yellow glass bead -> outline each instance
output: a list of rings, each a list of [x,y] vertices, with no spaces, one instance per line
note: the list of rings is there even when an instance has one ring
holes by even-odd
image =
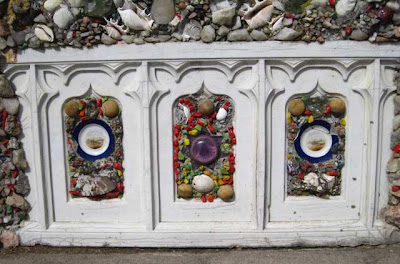
[[[225,169],[228,170],[231,168],[228,166],[224,166]]]
[[[198,168],[202,171],[204,171],[204,166],[202,165]]]
[[[345,126],[346,126],[346,122],[345,118],[342,118],[341,121],[342,125]]]
[[[195,129],[192,130],[188,132],[190,134],[188,135],[197,136],[199,132],[199,131]]]
[[[211,172],[207,170],[206,170],[202,172],[204,173],[203,174],[210,176],[211,176]]]
[[[178,181],[177,184],[180,185],[181,183],[181,181]]]
[[[314,122],[314,117],[312,115],[308,117],[308,123],[310,123]]]
[[[223,180],[219,179],[218,181],[218,185],[223,185],[224,184]]]
[[[224,176],[223,177],[223,181],[227,181],[230,180],[230,176],[226,176],[228,175]]]
[[[215,179],[214,182],[215,186],[219,186],[217,181]]]
[[[120,178],[123,174],[121,170],[117,170],[117,173]]]
[[[212,175],[212,179],[214,180],[218,180],[218,176]]]
[[[189,180],[188,179],[184,179],[184,183],[188,184],[189,182]]]
[[[287,158],[290,159],[292,158],[292,155],[291,154],[287,154]]]
[[[190,145],[190,140],[187,138],[186,137],[183,141],[184,145],[186,146]]]

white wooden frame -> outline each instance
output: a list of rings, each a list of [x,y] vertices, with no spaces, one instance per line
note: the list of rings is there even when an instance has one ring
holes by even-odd
[[[393,235],[394,229],[384,224],[378,212],[386,205],[387,188],[385,167],[390,155],[389,150],[394,91],[393,76],[400,50],[396,45],[377,45],[346,41],[317,44],[267,42],[263,43],[165,43],[154,45],[120,45],[80,50],[73,49],[40,51],[28,50],[18,55],[18,63],[7,66],[5,71],[14,84],[22,105],[21,116],[24,134],[22,140],[30,167],[28,174],[32,188],[28,198],[33,207],[29,220],[19,232],[24,245],[44,244],[63,246],[216,247],[247,246],[315,246],[373,244],[389,242]],[[176,201],[171,166],[171,104],[181,95],[196,92],[200,89],[229,95],[237,105],[236,126],[238,143],[235,182],[236,200],[233,204],[185,202]],[[296,95],[309,92],[315,89],[322,89],[344,97],[349,107],[348,118],[345,177],[342,195],[329,201],[313,198],[303,199],[286,197],[284,126],[287,100]],[[84,199],[68,200],[66,192],[65,163],[61,156],[65,154],[61,115],[63,102],[68,98],[85,94],[91,89],[102,95],[111,95],[119,100],[123,108],[126,195],[123,199],[96,203]],[[335,81],[341,88],[334,86]]]

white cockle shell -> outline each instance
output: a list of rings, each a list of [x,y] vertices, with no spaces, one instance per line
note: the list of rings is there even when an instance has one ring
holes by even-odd
[[[349,13],[353,11],[355,7],[357,0],[341,0],[336,4],[335,9],[338,16],[344,16]]]
[[[213,190],[214,188],[214,182],[211,177],[208,176],[204,174],[196,176],[195,176],[192,183],[193,188],[195,188],[198,192],[203,193],[207,193]]]
[[[37,25],[34,32],[37,38],[42,41],[45,42],[53,42],[54,40],[54,34],[52,30],[52,29],[45,25],[40,24],[38,25]]]
[[[274,8],[274,6],[272,5],[268,5],[270,6],[267,6],[262,9],[257,13],[250,19],[246,19],[246,21],[248,24],[250,29],[255,29],[261,27],[262,27],[271,21],[272,16]]]
[[[49,12],[52,12],[60,6],[63,2],[63,0],[48,0],[44,3],[43,7]]]
[[[152,21],[148,21],[142,18],[131,9],[127,9],[125,10],[122,8],[118,8],[118,12],[120,15],[123,23],[129,28],[133,30],[141,31],[142,30],[150,30],[152,23]]]
[[[67,29],[73,20],[74,18],[72,14],[69,10],[67,6],[63,5],[62,6],[62,7],[54,13],[53,19],[54,23],[60,28],[63,29]]]
[[[227,116],[228,114],[227,110],[223,109],[225,108],[220,108],[218,111],[217,116],[216,114],[216,118],[219,122],[220,121],[224,120]]]

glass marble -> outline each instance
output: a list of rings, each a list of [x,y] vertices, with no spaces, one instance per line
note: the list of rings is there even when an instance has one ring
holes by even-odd
[[[204,135],[202,136],[196,137],[193,141],[191,145],[190,152],[192,158],[197,162],[201,164],[209,164],[213,162],[217,159],[219,155],[219,151],[218,146],[214,139],[213,138],[209,136]]]

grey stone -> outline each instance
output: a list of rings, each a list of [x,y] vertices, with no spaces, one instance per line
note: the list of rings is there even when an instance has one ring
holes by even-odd
[[[253,40],[259,41],[263,41],[268,39],[267,35],[262,31],[260,30],[254,30],[250,33],[250,37],[251,36]]]
[[[5,50],[3,49],[7,48],[7,41],[2,37],[0,37],[0,50]]]
[[[234,17],[236,14],[236,5],[234,5],[228,8],[225,8],[218,10],[212,12],[212,22],[217,25],[221,26],[223,25],[227,26],[231,26],[232,25],[232,21]]]
[[[122,35],[122,39],[125,43],[130,44],[134,42],[135,36],[131,35]]]
[[[7,114],[16,115],[18,114],[19,110],[19,102],[17,98],[4,98],[0,99],[0,105],[6,110]]]
[[[16,44],[16,45],[20,46],[24,44],[25,42],[25,37],[27,33],[24,31],[19,31],[21,32],[17,32],[13,34],[12,33],[12,37],[14,41]]]
[[[12,161],[15,166],[19,169],[25,170],[27,167],[27,160],[26,162],[24,151],[21,149],[17,149],[19,150],[13,150],[12,153]]]
[[[103,33],[101,36],[101,42],[106,45],[111,45],[116,43],[117,41],[114,39],[108,36],[107,34]]]
[[[388,173],[394,173],[400,170],[400,159],[393,158],[395,159],[391,159],[388,163],[386,169]]]
[[[367,40],[369,37],[369,35],[362,31],[363,30],[357,29],[353,31],[349,37],[350,39],[360,41]]]
[[[144,42],[153,43],[159,43],[160,41],[158,38],[154,37],[150,37],[143,39],[146,41]]]
[[[112,0],[88,0],[88,1],[85,5],[85,12],[88,16],[101,17],[107,16],[110,15],[116,11],[115,6]]]
[[[15,47],[16,45],[15,41],[13,40],[12,36],[8,36],[7,39],[7,46],[10,47]]]
[[[290,41],[294,40],[298,37],[299,37],[301,33],[297,31],[290,28],[283,28],[274,38],[275,40],[284,41]]]
[[[400,95],[396,95],[394,98],[394,104],[395,114],[396,114],[400,113]]]
[[[4,74],[0,74],[0,97],[4,97],[9,98],[14,96],[15,94],[15,93],[11,86],[11,83]]]
[[[31,38],[30,37],[28,44],[29,47],[35,49],[37,49],[41,47],[41,41],[35,36]]]
[[[7,197],[6,202],[6,204],[10,206],[19,208],[23,210],[28,210],[30,207],[27,201],[21,196],[15,193],[11,194],[13,195]]]
[[[201,32],[201,40],[206,43],[210,43],[214,41],[216,37],[215,29],[212,26],[208,25],[206,26],[204,26]]]
[[[393,120],[393,131],[394,131],[400,128],[400,115],[396,115],[394,119]]]
[[[227,36],[230,31],[230,29],[225,26],[222,26],[218,29],[217,34],[222,37],[223,37]]]
[[[189,38],[195,40],[200,40],[201,36],[201,32],[202,28],[201,24],[198,21],[194,20],[190,20],[190,22],[185,25],[183,33],[184,38]]]
[[[15,189],[18,194],[25,195],[29,193],[30,189],[29,181],[27,176],[23,173],[21,171],[18,177],[15,186],[14,184]]]
[[[393,23],[396,25],[400,25],[400,12],[398,12],[394,14],[392,18]]]
[[[80,190],[81,194],[86,197],[91,196],[96,196],[105,194],[112,191],[116,188],[116,182],[107,177],[104,177],[88,176],[85,175],[80,177],[77,180],[76,186],[77,190]]]
[[[14,137],[19,136],[21,132],[21,128],[20,123],[15,116],[11,115],[8,115],[5,121],[5,129],[4,129],[7,134]]]
[[[235,23],[232,28],[232,30],[236,30],[241,28],[242,27],[241,18],[238,16],[237,15],[235,22]]]
[[[145,42],[143,38],[136,38],[135,37],[134,42],[136,45],[140,45],[145,44]]]
[[[302,5],[308,1],[306,0],[282,0],[282,4],[283,3],[285,7],[285,11],[288,13],[291,13],[298,14],[302,13],[302,10],[301,5]]]
[[[34,18],[34,22],[39,23],[47,24],[45,23],[47,23],[46,19],[43,14],[40,14]]]
[[[140,37],[146,38],[144,37],[150,37],[151,36],[151,32],[149,30],[145,30],[140,32]]]
[[[153,18],[156,23],[161,25],[166,24],[168,24],[175,16],[175,7],[174,0],[154,0],[151,9],[151,13]]]
[[[170,40],[171,38],[171,36],[169,35],[159,35],[158,38],[160,41],[161,42],[166,42]]]
[[[245,29],[238,29],[240,30],[236,30],[229,32],[228,37],[227,35],[227,40],[232,42],[239,41],[251,41],[252,39],[247,30]]]
[[[9,149],[17,149],[21,148],[19,146],[20,143],[18,139],[14,137],[11,137],[9,140],[7,145]]]

